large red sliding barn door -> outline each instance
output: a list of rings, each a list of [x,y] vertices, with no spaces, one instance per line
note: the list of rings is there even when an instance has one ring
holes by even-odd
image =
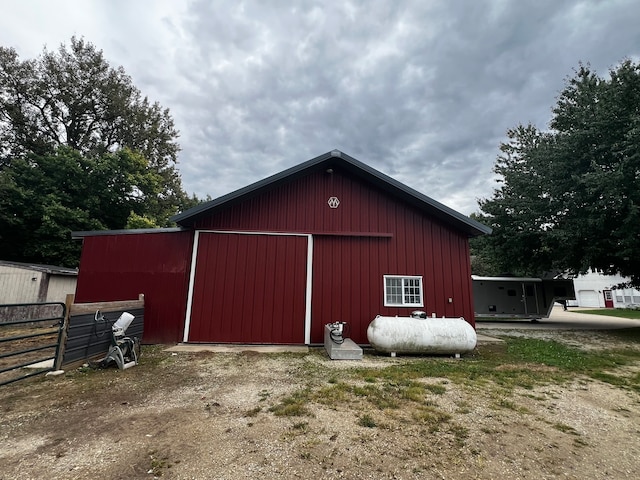
[[[275,344],[303,344],[305,340],[305,310],[307,238],[299,236],[200,232],[198,240],[187,337],[188,342]]]

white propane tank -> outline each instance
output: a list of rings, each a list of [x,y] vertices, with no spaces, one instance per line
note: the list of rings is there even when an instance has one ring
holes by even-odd
[[[463,318],[421,318],[377,316],[367,328],[367,337],[372,347],[377,351],[389,353],[394,357],[396,353],[419,354],[459,354],[472,351],[476,347],[477,337],[474,328]]]

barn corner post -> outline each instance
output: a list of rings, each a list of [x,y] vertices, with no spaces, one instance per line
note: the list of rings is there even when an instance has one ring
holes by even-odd
[[[54,371],[60,370],[62,365],[68,334],[68,330],[71,308],[75,300],[75,294],[66,294],[63,324],[60,330],[54,363]]]

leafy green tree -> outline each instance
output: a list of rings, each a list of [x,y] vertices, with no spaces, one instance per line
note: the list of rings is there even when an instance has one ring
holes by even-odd
[[[15,49],[0,47],[0,245],[3,259],[75,265],[78,260],[79,246],[71,241],[69,233],[73,230],[113,229],[168,226],[171,215],[200,202],[195,196],[190,197],[184,192],[176,165],[179,148],[173,120],[168,110],[142,96],[122,67],[112,68],[94,45],[73,37],[69,46],[63,45],[56,51],[45,50],[37,59],[20,60]]]
[[[127,148],[142,155],[161,178],[161,188],[155,198],[148,197],[149,207],[148,214],[156,224],[163,226],[168,223],[168,218],[179,211],[189,199],[182,188],[180,176],[175,167],[179,150],[178,135],[169,111],[143,97],[121,66],[113,69],[105,59],[103,53],[89,42],[73,37],[69,46],[63,45],[56,51],[44,50],[41,56],[35,59],[21,61],[14,49],[0,47],[0,167],[29,154],[51,154],[58,146],[68,146],[86,156],[97,156]]]
[[[144,218],[147,196],[155,196],[160,188],[161,182],[158,174],[141,155],[125,149],[99,156],[86,157],[68,147],[60,147],[54,153],[46,155],[30,155],[14,160],[0,172],[0,248],[5,258],[71,266],[78,265],[80,243],[71,241],[70,233],[74,231],[124,228],[132,218]]]
[[[35,60],[20,61],[15,49],[0,47],[0,144],[7,158],[18,157],[25,153],[45,153],[60,145],[67,145],[85,154],[99,154],[125,147],[139,152],[160,170],[175,162],[179,148],[176,141],[178,134],[168,110],[142,96],[122,67],[112,68],[104,58],[102,52],[83,40],[72,37],[70,46],[62,45],[57,52],[45,51]]]
[[[533,126],[520,126],[508,132],[508,141],[502,144],[494,169],[499,176],[499,186],[491,198],[479,201],[481,213],[476,217],[493,228],[493,235],[475,242],[472,246],[474,252],[498,270],[530,275],[539,275],[546,271],[583,272],[590,268],[631,277],[634,283],[640,284],[640,183],[640,66],[626,60],[610,73],[610,79],[599,78],[588,66],[582,65],[568,81],[555,106],[549,131],[542,132]]]

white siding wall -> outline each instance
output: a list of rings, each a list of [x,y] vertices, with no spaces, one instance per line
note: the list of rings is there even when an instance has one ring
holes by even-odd
[[[25,269],[0,265],[0,304],[25,303],[33,303],[38,301],[38,295],[42,273]]]
[[[72,275],[62,275],[48,274],[33,270],[4,265],[0,265],[0,304],[29,303],[35,303],[43,301],[50,302],[65,302],[66,295],[75,293],[77,277]],[[48,288],[46,292],[46,298],[40,299],[38,298],[42,282],[47,274],[49,278]]]
[[[618,289],[613,291],[614,306],[617,308],[634,307],[640,306],[640,291],[630,288],[625,288],[623,289]]]
[[[624,289],[616,290],[612,287],[628,282],[629,278],[618,276],[620,275],[605,275],[591,271],[586,274],[580,275],[574,279],[574,286],[576,293],[576,298],[578,306],[583,307],[605,307],[603,292],[605,290],[612,290],[613,299],[615,308],[624,308],[632,304],[640,304],[640,291],[633,289]]]
[[[65,302],[66,296],[68,294],[74,294],[76,288],[77,278],[76,276],[58,275],[51,275],[50,277],[46,301],[49,302]]]

